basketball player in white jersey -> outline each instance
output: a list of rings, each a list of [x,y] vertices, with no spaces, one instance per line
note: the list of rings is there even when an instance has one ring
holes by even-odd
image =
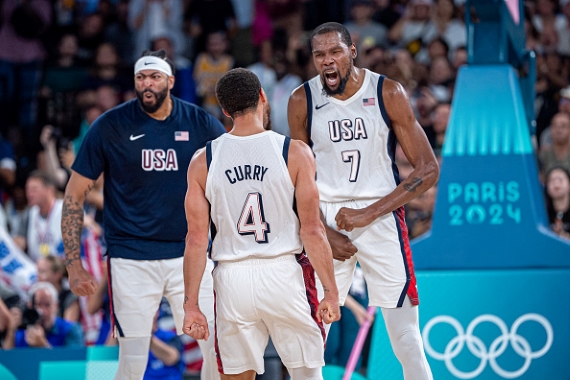
[[[208,339],[210,335],[207,322],[198,305],[200,282],[207,260],[201,253],[208,245],[208,232],[210,225],[213,239],[210,255],[217,265],[213,272],[216,314],[214,339],[222,379],[254,379],[256,373],[264,373],[263,354],[270,335],[282,361],[293,379],[322,379],[321,368],[324,364],[324,330],[322,322],[331,323],[340,318],[332,255],[320,217],[318,192],[315,181],[315,163],[310,149],[303,143],[268,130],[270,106],[258,78],[249,70],[240,68],[229,71],[219,81],[216,87],[217,97],[225,115],[235,121],[231,132],[211,142],[194,156],[188,168],[188,187],[185,204],[188,226],[184,264],[185,294],[183,331],[196,339]],[[322,301],[318,303],[313,270],[302,253],[304,248],[323,285],[324,293]]]
[[[406,92],[399,83],[367,70],[353,66],[357,51],[346,28],[338,23],[325,23],[314,29],[311,38],[312,54],[318,75],[296,89],[291,96],[288,105],[288,117],[292,138],[300,139],[311,146],[315,155],[317,168],[317,183],[320,195],[322,216],[326,226],[327,236],[332,248],[341,304],[343,304],[351,284],[357,260],[364,273],[368,288],[370,305],[381,307],[393,350],[402,365],[406,380],[433,379],[426,359],[419,329],[417,306],[419,302],[406,224],[404,218],[404,205],[434,185],[439,177],[438,164],[424,132],[416,120]],[[393,156],[398,141],[414,169],[407,179],[401,182]]]

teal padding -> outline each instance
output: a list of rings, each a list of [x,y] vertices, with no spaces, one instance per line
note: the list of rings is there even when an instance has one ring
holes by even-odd
[[[87,361],[109,361],[118,360],[119,350],[119,346],[91,346],[87,348]]]
[[[4,366],[5,365],[0,364],[0,379],[7,380],[18,380],[16,376],[9,370]]]
[[[39,380],[50,380],[73,379],[84,379],[86,376],[86,363],[83,361],[59,361],[57,362],[44,362],[40,363],[40,369]]]
[[[519,86],[518,79],[512,67],[504,65],[465,66],[460,69],[457,83],[462,84],[456,86],[452,111],[449,124],[454,127],[448,128],[442,153],[443,157],[454,156],[477,156],[523,154],[533,153],[525,110]]]
[[[324,380],[342,380],[345,372],[345,368],[343,367],[331,365],[327,365],[323,367],[322,373]],[[353,373],[351,376],[351,380],[367,380],[367,378],[358,373]],[[374,378],[379,380],[382,378]]]

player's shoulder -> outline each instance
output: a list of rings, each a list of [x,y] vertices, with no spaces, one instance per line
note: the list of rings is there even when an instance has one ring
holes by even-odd
[[[313,157],[313,153],[311,149],[307,144],[300,140],[296,139],[290,138],[289,149],[289,157],[298,157],[304,160],[308,157]]]

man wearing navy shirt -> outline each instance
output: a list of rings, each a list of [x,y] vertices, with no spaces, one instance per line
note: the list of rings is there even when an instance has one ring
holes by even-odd
[[[174,68],[163,50],[155,52],[145,52],[135,64],[135,87],[137,98],[119,105],[100,116],[91,126],[72,166],[73,171],[66,189],[62,214],[62,232],[71,290],[78,295],[88,296],[95,291],[95,283],[92,277],[82,266],[80,256],[80,239],[83,222],[83,206],[86,194],[91,190],[100,174],[104,174],[104,216],[105,236],[108,247],[111,308],[114,331],[119,340],[119,367],[115,379],[142,379],[146,367],[154,314],[163,296],[167,298],[173,311],[178,333],[182,333],[184,287],[182,269],[186,232],[186,221],[183,207],[186,190],[186,174],[189,162],[195,151],[225,132],[221,123],[202,109],[169,95],[174,83]],[[204,358],[202,379],[219,379],[212,339],[200,342]],[[211,271],[214,264],[210,263],[203,278],[200,305],[209,310],[209,321],[213,322],[213,297]]]

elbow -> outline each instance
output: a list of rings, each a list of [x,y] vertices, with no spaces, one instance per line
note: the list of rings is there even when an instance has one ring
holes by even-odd
[[[324,227],[320,221],[317,223],[313,223],[309,226],[301,226],[300,233],[300,237],[304,244],[309,241],[315,241],[319,239],[326,239],[326,235]]]

